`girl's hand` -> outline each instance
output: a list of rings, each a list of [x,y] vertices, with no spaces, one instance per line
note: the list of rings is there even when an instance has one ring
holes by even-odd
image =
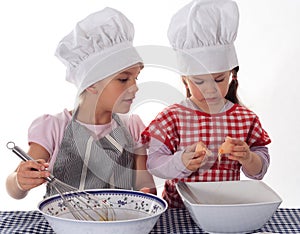
[[[238,161],[243,165],[247,163],[252,161],[252,152],[251,152],[249,147],[246,142],[242,141],[243,140],[235,139],[234,138],[230,140],[232,144],[234,144],[233,148],[232,146],[232,151],[228,157],[229,159]]]
[[[139,192],[150,193],[150,188],[144,187],[138,191],[141,191]]]
[[[33,161],[21,162],[18,168],[17,169],[17,175],[16,177],[18,188],[24,191],[27,191],[44,183],[45,183],[45,179],[43,178],[50,176],[50,171],[49,173],[46,169],[50,166],[45,162],[45,160],[40,159],[42,160]]]
[[[261,171],[263,167],[263,162],[260,156],[259,156],[255,153],[251,151],[249,147],[245,142],[238,139],[231,139],[231,143],[234,144],[232,151],[228,157],[230,159],[239,161],[242,165],[244,169],[249,175],[254,175],[252,176],[258,175]]]
[[[197,171],[201,166],[203,164],[206,153],[205,149],[199,152],[195,152],[197,143],[194,144],[186,148],[185,152],[182,155],[182,161],[186,168],[191,171]]]
[[[152,188],[144,187],[142,188],[138,191],[145,193],[150,193],[156,195],[157,193],[156,188]]]

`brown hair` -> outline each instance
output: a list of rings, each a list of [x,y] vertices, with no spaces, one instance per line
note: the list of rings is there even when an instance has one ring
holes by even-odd
[[[241,104],[241,103],[239,99],[237,94],[238,84],[237,74],[239,70],[239,66],[238,66],[232,69],[232,79],[229,85],[229,88],[227,93],[225,97],[225,98],[233,103],[237,104]]]

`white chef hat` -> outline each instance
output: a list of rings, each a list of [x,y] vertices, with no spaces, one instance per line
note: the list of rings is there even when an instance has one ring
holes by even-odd
[[[239,19],[239,14],[237,4],[230,0],[195,0],[190,3],[181,9],[172,17],[168,31],[168,36],[171,46],[175,49],[178,59],[179,71],[184,75],[197,75],[221,72],[233,69],[234,67],[238,66],[237,56],[235,50],[234,43],[237,34]]]
[[[134,35],[134,26],[122,13],[114,9],[107,7],[100,11],[94,13],[77,23],[75,29],[61,40],[58,46],[55,55],[67,66],[66,80],[76,85],[79,94],[91,85],[124,69],[138,63],[142,63],[142,60],[132,44]]]

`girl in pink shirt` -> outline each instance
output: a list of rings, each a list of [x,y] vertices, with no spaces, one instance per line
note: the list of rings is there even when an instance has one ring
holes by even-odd
[[[34,121],[29,129],[29,147],[28,154],[39,162],[32,161],[20,163],[17,170],[7,177],[7,191],[13,197],[19,199],[24,198],[29,190],[44,183],[43,177],[48,177],[50,172],[57,178],[66,183],[81,190],[93,188],[116,188],[140,190],[146,192],[157,193],[152,175],[146,170],[146,150],[140,140],[140,134],[144,126],[140,118],[136,115],[129,116],[121,115],[128,112],[137,91],[136,80],[143,66],[142,60],[132,45],[134,30],[132,23],[120,12],[111,8],[106,8],[101,11],[93,13],[78,23],[73,31],[62,39],[57,48],[56,55],[67,67],[67,80],[75,84],[78,89],[77,101],[74,110],[70,111],[66,110],[56,115],[44,115]],[[46,197],[57,193],[47,185]]]

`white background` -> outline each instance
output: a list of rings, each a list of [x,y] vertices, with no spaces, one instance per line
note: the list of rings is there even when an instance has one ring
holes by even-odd
[[[189,2],[181,0],[164,1],[160,0],[145,1],[101,0],[67,0],[26,0],[12,0],[0,2],[0,62],[1,88],[0,155],[1,159],[0,168],[0,210],[15,210],[36,209],[37,203],[41,200],[44,193],[44,187],[32,190],[25,199],[18,201],[11,198],[7,195],[5,187],[5,180],[8,174],[14,170],[20,161],[17,157],[6,149],[6,143],[11,140],[15,141],[18,145],[27,150],[27,130],[32,120],[45,113],[54,114],[60,112],[65,108],[72,109],[76,92],[75,87],[65,81],[65,68],[59,60],[53,55],[59,41],[72,30],[76,22],[90,14],[107,6],[113,7],[121,11],[134,23],[136,31],[135,38],[135,46],[152,45],[169,46],[166,34],[169,21],[173,13]],[[299,111],[300,103],[299,80],[300,28],[298,24],[300,20],[300,0],[237,0],[240,11],[240,24],[236,45],[240,66],[239,78],[240,84],[239,94],[244,104],[257,113],[264,127],[272,138],[272,142],[269,146],[271,158],[271,164],[264,181],[278,193],[283,199],[282,207],[300,207],[300,191],[299,187],[300,177],[299,169],[300,163],[300,149],[299,144],[300,136]],[[174,86],[179,90],[183,91],[183,87],[177,74],[159,68],[147,67],[142,71],[138,82],[153,81],[165,82]],[[158,102],[148,102],[133,111],[140,114],[146,124],[151,120],[164,105]],[[161,181],[157,184],[161,189]]]

